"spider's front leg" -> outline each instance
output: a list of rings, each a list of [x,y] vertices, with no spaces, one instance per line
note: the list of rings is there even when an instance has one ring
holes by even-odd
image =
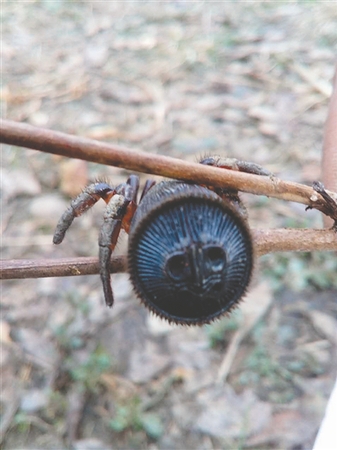
[[[116,244],[121,228],[129,232],[130,223],[136,208],[136,199],[139,187],[139,179],[136,175],[131,175],[126,182],[121,184],[114,188],[103,182],[94,183],[86,187],[83,192],[76,197],[61,217],[56,228],[53,239],[54,244],[60,244],[63,240],[66,233],[75,218],[81,215],[93,206],[99,199],[103,199],[107,204],[102,228],[100,233],[99,242],[99,247],[100,273],[103,286],[106,305],[113,306],[113,296],[110,284],[110,258]]]
[[[106,305],[112,307],[114,300],[110,280],[110,261],[112,253],[115,248],[121,228],[123,228],[128,232],[132,218],[136,208],[136,199],[139,186],[139,178],[132,174],[127,181],[116,188],[116,193],[107,203],[99,238],[99,251],[100,273]]]
[[[113,188],[106,183],[101,182],[97,182],[86,187],[71,203],[68,209],[62,215],[57,225],[53,238],[53,244],[60,244],[63,240],[66,233],[75,218],[81,215],[97,203],[98,200],[102,198],[103,200],[108,201],[114,195],[115,191]]]

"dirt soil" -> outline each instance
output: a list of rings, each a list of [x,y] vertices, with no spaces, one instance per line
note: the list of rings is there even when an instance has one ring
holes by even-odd
[[[1,296],[1,439],[4,449],[71,449],[82,450],[125,449],[311,449],[336,376],[337,320],[337,254],[328,253],[265,255],[256,263],[255,280],[241,308],[230,316],[205,327],[174,327],[151,316],[135,297],[126,274],[113,275],[115,306],[111,311],[105,308],[99,276],[30,279],[3,281]],[[337,49],[337,10],[335,2],[130,2],[31,1],[2,3],[3,117],[43,127],[194,161],[208,154],[226,155],[258,163],[285,179],[309,184],[320,179],[322,139]],[[2,258],[46,258],[94,256],[98,253],[97,237],[103,214],[103,202],[74,222],[62,245],[54,246],[51,239],[56,223],[70,201],[90,180],[107,179],[114,185],[125,181],[128,171],[6,146],[2,150]],[[245,194],[252,227],[320,227],[322,219],[317,211],[305,211],[304,206]],[[122,236],[116,253],[126,253],[127,237]],[[141,173],[142,185],[148,177]]]

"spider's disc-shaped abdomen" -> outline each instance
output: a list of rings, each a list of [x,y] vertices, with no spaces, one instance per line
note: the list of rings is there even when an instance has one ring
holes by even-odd
[[[172,322],[184,324],[203,324],[211,321],[232,309],[238,302],[244,293],[250,281],[253,262],[253,251],[251,238],[247,225],[238,212],[228,203],[206,188],[177,182],[164,182],[151,189],[139,206],[131,227],[129,242],[128,262],[131,279],[135,289],[142,302],[155,314]]]

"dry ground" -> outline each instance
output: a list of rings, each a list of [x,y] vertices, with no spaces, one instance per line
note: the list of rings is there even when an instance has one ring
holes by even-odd
[[[150,317],[132,293],[126,274],[113,276],[116,305],[112,312],[105,309],[98,276],[71,278],[7,281],[2,284],[1,383],[2,440],[4,449],[214,449],[311,449],[336,374],[337,284],[336,254],[267,255],[257,263],[254,285],[241,310],[229,318],[201,328],[171,327]],[[137,2],[29,1],[2,3],[3,117],[66,132],[119,143],[151,152],[167,154],[193,161],[206,154],[224,154],[255,161],[284,178],[309,184],[319,178],[323,127],[326,114],[337,47],[336,2]],[[117,184],[126,179],[126,171],[54,157],[30,150],[2,147],[2,258],[33,258],[96,255],[102,204],[74,223],[61,247],[51,245],[54,226],[70,200],[90,180],[104,177]],[[321,227],[319,212],[305,212],[303,206],[246,195],[252,225],[258,227]],[[121,240],[117,252],[125,253],[125,239]],[[233,350],[235,359],[227,359]]]

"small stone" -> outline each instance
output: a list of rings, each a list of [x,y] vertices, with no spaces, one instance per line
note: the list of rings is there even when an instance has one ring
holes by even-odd
[[[112,447],[108,445],[97,439],[83,439],[77,441],[73,443],[72,448],[75,450],[112,450]]]
[[[42,409],[47,406],[48,400],[48,396],[45,391],[40,390],[36,389],[33,389],[24,394],[21,400],[21,410],[27,413],[32,413]]]

